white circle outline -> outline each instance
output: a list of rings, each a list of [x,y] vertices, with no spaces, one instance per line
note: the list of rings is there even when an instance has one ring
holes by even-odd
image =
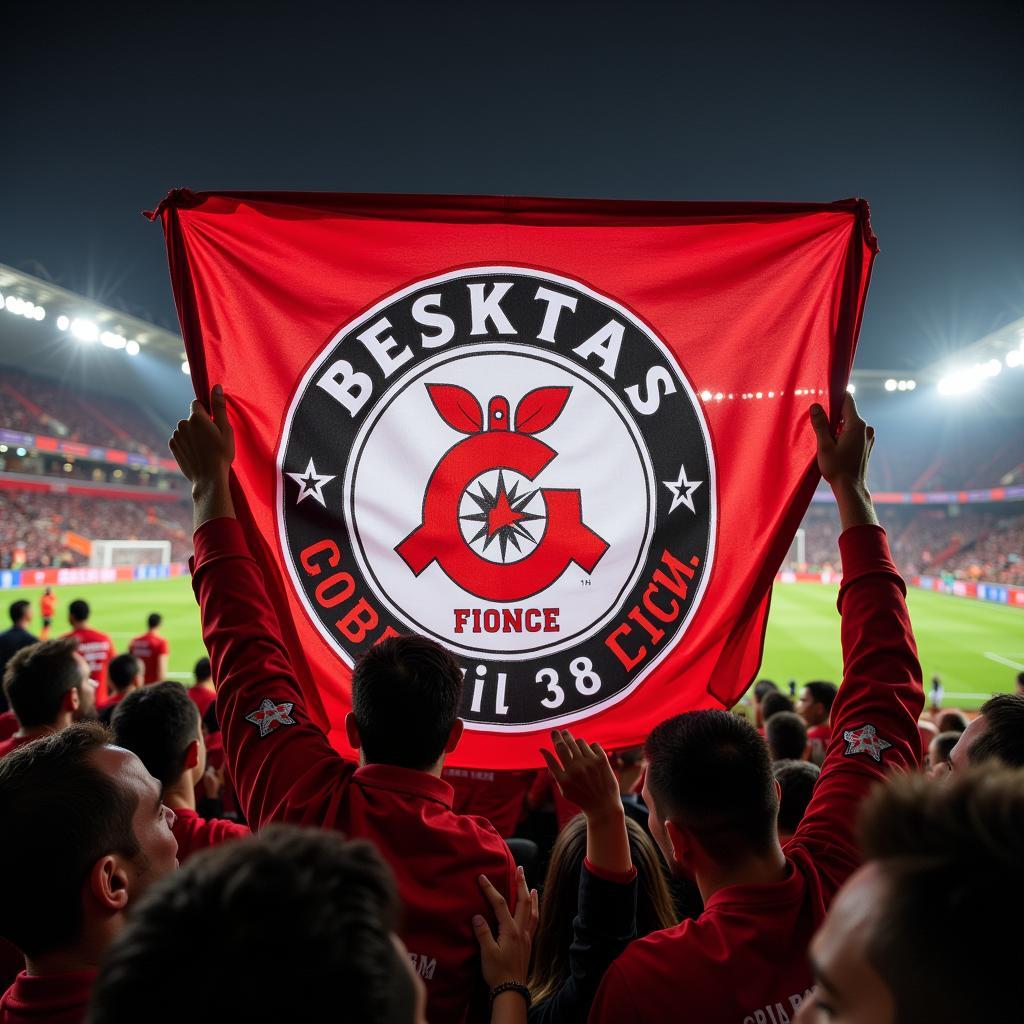
[[[324,638],[323,627],[305,592],[285,543],[283,464],[294,415],[312,377],[322,367],[322,354],[337,345],[342,338],[395,302],[425,287],[470,276],[511,274],[545,281],[574,289],[612,308],[641,331],[661,352],[690,401],[702,433],[708,464],[709,521],[708,558],[689,610],[671,639],[631,681],[606,699],[560,716],[528,724],[509,724],[464,721],[466,730],[493,733],[535,733],[590,717],[617,704],[634,692],[674,649],[685,635],[706,591],[716,557],[718,497],[716,463],[703,408],[692,385],[674,355],[656,332],[614,299],[573,279],[528,267],[500,265],[468,267],[416,281],[386,296],[335,333],[311,362],[295,389],[283,425],[276,458],[275,517],[278,547],[295,591],[315,630]],[[343,662],[351,668],[354,663],[327,635],[328,646],[340,654]]]

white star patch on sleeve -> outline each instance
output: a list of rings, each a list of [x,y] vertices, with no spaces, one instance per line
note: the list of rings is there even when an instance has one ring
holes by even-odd
[[[858,754],[867,754],[876,762],[880,763],[882,759],[881,755],[884,750],[891,747],[891,743],[878,736],[875,727],[870,724],[866,724],[857,729],[844,731],[843,738],[847,745],[844,752],[845,756],[852,756]]]
[[[277,703],[264,697],[259,708],[246,715],[244,719],[258,727],[261,739],[282,726],[288,726],[297,724],[291,715],[294,706],[292,702]]]

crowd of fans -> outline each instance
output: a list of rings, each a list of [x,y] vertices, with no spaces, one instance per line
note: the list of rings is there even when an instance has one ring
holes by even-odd
[[[70,602],[68,636],[36,642],[27,601],[12,604],[12,629],[0,637],[3,689],[12,709],[0,717],[0,874],[15,881],[0,902],[0,973],[10,986],[0,1002],[0,1022],[269,1021],[337,1018],[373,1024],[698,1021],[784,1024],[1009,1021],[1019,1016],[1013,978],[1016,949],[1005,937],[1024,909],[1017,878],[1024,853],[1024,672],[1016,693],[995,696],[973,718],[926,703],[903,586],[859,473],[873,436],[850,403],[838,442],[817,407],[812,415],[822,472],[835,491],[841,520],[843,685],[811,680],[790,698],[765,679],[754,688],[753,720],[721,709],[683,713],[655,726],[642,748],[607,752],[562,728],[542,750],[546,772],[445,769],[461,738],[462,669],[446,649],[420,636],[390,637],[367,652],[354,668],[346,736],[360,763],[339,756],[310,713],[264,583],[236,521],[227,482],[233,442],[222,395],[215,394],[212,421],[200,408],[176,432],[171,447],[196,493],[195,586],[207,650],[190,689],[165,679],[167,651],[158,614],[122,655],[91,624],[85,602]]]

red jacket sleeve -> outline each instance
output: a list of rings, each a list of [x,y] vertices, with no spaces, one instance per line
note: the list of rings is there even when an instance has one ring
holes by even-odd
[[[924,705],[921,670],[905,600],[905,586],[891,558],[885,532],[879,526],[865,525],[848,529],[838,538],[843,566],[843,580],[838,599],[844,664],[843,680],[832,709],[832,735],[812,800],[786,852],[802,845],[814,860],[826,889],[834,892],[862,860],[853,835],[860,803],[872,786],[893,770],[915,768],[920,762],[920,742],[917,722]]]
[[[193,588],[200,606],[203,636],[217,684],[217,705],[229,773],[248,823],[254,831],[272,821],[317,825],[334,819],[336,809],[350,782],[355,765],[342,759],[310,718],[259,569],[247,549],[240,525],[235,519],[221,518],[205,522],[194,534]]]

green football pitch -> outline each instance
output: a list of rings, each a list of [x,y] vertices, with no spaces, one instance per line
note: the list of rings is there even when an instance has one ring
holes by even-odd
[[[1024,610],[911,589],[908,600],[926,682],[935,674],[942,676],[946,706],[976,709],[991,693],[1013,691],[1015,675],[1024,669]],[[187,576],[175,580],[66,587],[58,588],[57,624],[63,631],[68,603],[79,596],[91,603],[93,627],[110,633],[119,649],[124,649],[131,638],[145,630],[146,615],[155,610],[164,615],[163,631],[171,647],[169,671],[173,678],[189,680],[194,662],[204,654],[199,628],[198,613]],[[812,679],[840,680],[841,657],[835,587],[813,584],[776,585],[760,675],[774,680],[783,688],[791,679],[799,684]],[[7,592],[9,601],[20,597],[33,601],[33,627],[38,626],[38,588]]]

